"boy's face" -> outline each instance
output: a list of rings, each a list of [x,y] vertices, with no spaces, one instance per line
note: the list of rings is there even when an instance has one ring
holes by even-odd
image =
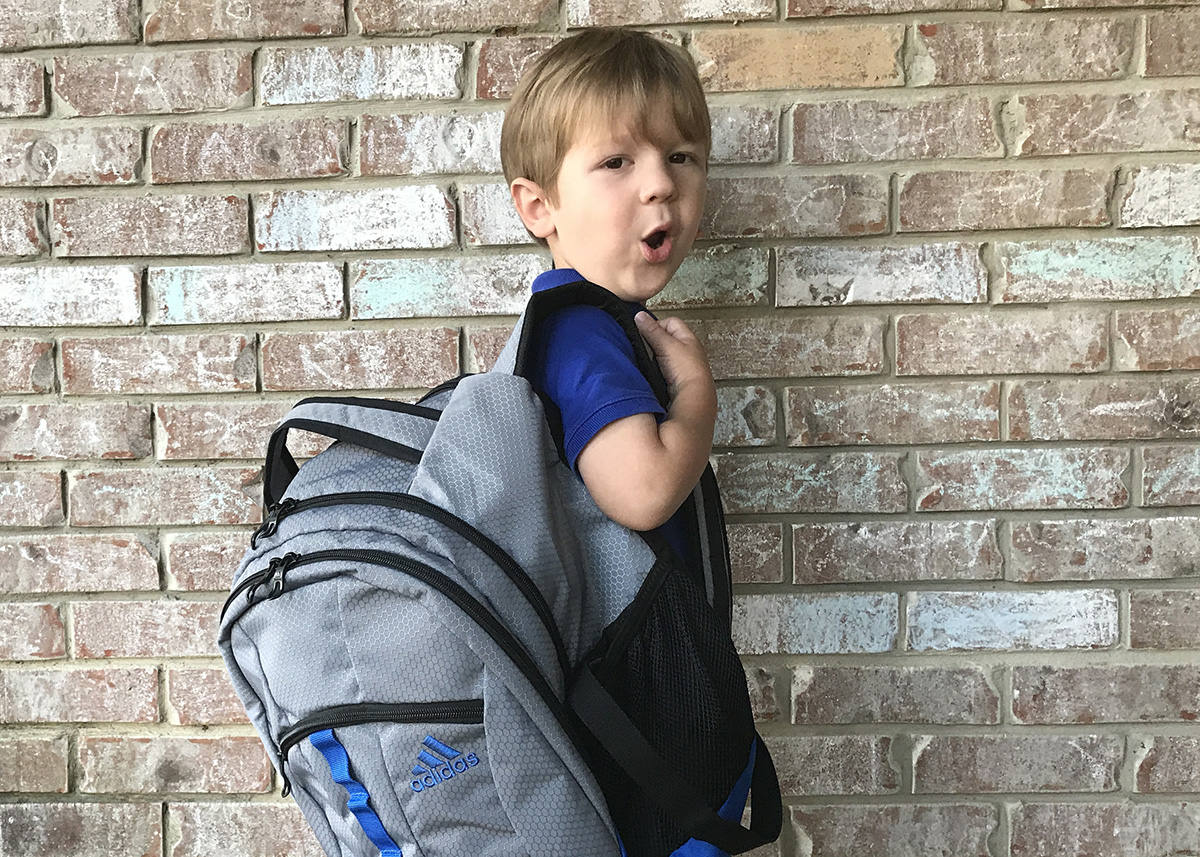
[[[704,205],[707,169],[703,148],[684,140],[674,123],[668,103],[654,111],[642,135],[633,121],[585,122],[563,159],[556,183],[556,202],[545,200],[546,238],[557,268],[572,267],[585,277],[626,300],[644,302],[662,290],[691,250]]]

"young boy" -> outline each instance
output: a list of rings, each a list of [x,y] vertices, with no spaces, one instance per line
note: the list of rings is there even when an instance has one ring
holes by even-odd
[[[577,306],[556,312],[546,323],[532,383],[561,410],[565,453],[601,510],[617,522],[638,531],[658,530],[685,561],[694,550],[678,511],[702,475],[710,455],[717,406],[714,382],[703,348],[685,324],[676,317],[658,321],[645,311],[644,302],[661,292],[692,248],[704,205],[711,125],[700,80],[687,53],[642,32],[595,28],[556,44],[522,79],[507,111],[501,138],[502,163],[517,211],[529,232],[552,252],[554,268],[535,279],[534,292],[587,279],[625,301],[667,380],[671,401],[665,412],[636,365],[628,338],[614,319],[598,307]],[[720,814],[733,821],[740,819],[747,791],[737,787]],[[691,857],[723,853],[708,843],[692,840],[674,853]]]

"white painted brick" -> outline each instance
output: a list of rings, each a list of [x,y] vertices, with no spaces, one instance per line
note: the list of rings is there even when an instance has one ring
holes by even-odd
[[[393,116],[367,116],[363,118],[361,147],[362,171],[364,175],[417,175],[451,173],[501,173],[500,134],[504,114],[502,110],[476,114],[412,114]]]
[[[535,240],[530,236],[516,212],[508,186],[503,183],[460,184],[464,241],[469,245],[481,246],[535,244]]]
[[[717,389],[718,411],[714,434],[714,446],[760,446],[774,444],[777,432],[776,400],[773,392],[763,387],[723,387]]]
[[[777,653],[806,654],[868,652],[887,652],[894,648],[898,631],[898,603],[896,595],[887,593],[871,594],[767,595],[742,596],[734,599],[733,636],[736,647],[742,654],[762,654]]]
[[[259,250],[268,251],[358,250],[377,249],[425,249],[446,247],[455,243],[454,206],[441,188],[430,186],[412,186],[356,191],[285,191],[255,196],[255,231]]]
[[[148,269],[147,280],[153,306],[151,324],[251,323],[255,322],[342,318],[344,309],[342,265],[335,263],[279,263],[247,265],[157,267]]]
[[[710,110],[712,141],[709,161],[715,164],[759,164],[776,162],[779,158],[778,115],[776,109],[745,106],[713,106]]]
[[[805,306],[915,302],[970,303],[985,301],[987,294],[987,272],[979,256],[978,245],[953,243],[898,247],[849,247],[821,245],[784,248],[778,251],[777,306]]]
[[[773,17],[776,9],[769,0],[651,0],[647,2],[616,2],[612,0],[568,0],[568,22],[570,27],[593,26],[617,26],[631,24],[645,24],[727,20],[738,21]]]
[[[994,246],[1002,268],[1003,302],[1044,302],[1074,300],[1141,300],[1159,298],[1189,297],[1200,292],[1200,239],[1189,236],[1140,236],[1129,238],[1110,238],[1083,241],[999,242]]]
[[[458,79],[464,55],[460,47],[442,43],[415,44],[333,47],[276,48],[264,49],[262,56],[261,99],[268,105],[379,99],[394,100],[424,98],[452,99],[462,96]]]
[[[0,317],[5,325],[46,327],[92,325],[132,325],[141,322],[140,273],[130,268],[111,266],[57,266],[41,268],[0,268]]]
[[[525,307],[533,278],[549,267],[549,259],[540,254],[525,253],[508,256],[471,256],[451,258],[375,260],[356,263],[351,278],[352,318],[399,318],[477,315],[518,315]]]
[[[1139,227],[1193,225],[1200,224],[1200,164],[1166,165],[1134,168],[1130,173],[1128,186],[1120,198],[1119,223],[1120,227]]]
[[[916,650],[989,649],[1056,649],[1109,647],[1118,641],[1118,605],[1115,593],[1107,590],[1057,590],[1040,592],[914,592],[908,611],[908,634],[910,647]]]
[[[736,306],[753,306],[760,303],[766,292],[768,277],[768,251],[764,248],[741,248],[731,245],[718,245],[692,250],[662,293],[647,304],[652,309]]]
[[[0,186],[120,185],[136,182],[142,151],[141,129],[129,127],[108,128],[0,129]]]
[[[45,227],[42,203],[33,199],[0,198],[0,256],[34,256],[44,253],[48,247],[45,235]]]

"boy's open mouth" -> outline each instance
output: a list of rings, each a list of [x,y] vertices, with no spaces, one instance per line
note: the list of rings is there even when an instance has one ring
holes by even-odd
[[[660,230],[653,233],[645,239],[645,243],[652,249],[657,250],[665,240],[667,236],[666,230]]]
[[[670,257],[672,242],[667,230],[656,230],[642,240],[642,250],[644,258],[650,263],[655,264],[663,262]]]

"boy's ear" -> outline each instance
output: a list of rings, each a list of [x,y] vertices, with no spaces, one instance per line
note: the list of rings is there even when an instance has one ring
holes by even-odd
[[[511,183],[510,190],[516,210],[529,232],[536,237],[544,239],[553,234],[555,229],[547,195],[540,185],[526,178],[516,178]]]

